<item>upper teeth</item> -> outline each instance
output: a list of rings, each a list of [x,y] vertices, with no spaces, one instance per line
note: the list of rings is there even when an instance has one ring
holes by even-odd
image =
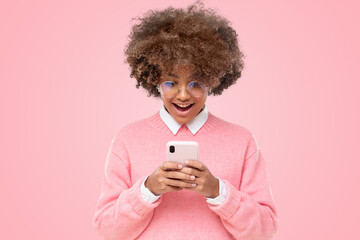
[[[175,104],[181,107],[186,107],[192,104]]]

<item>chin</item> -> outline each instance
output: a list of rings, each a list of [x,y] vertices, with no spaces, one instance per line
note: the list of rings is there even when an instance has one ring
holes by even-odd
[[[189,122],[191,120],[181,119],[175,119],[178,123],[182,125],[183,124],[185,124]]]

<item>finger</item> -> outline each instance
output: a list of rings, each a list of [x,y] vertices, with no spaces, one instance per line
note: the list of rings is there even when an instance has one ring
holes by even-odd
[[[184,188],[179,187],[175,187],[171,186],[167,185],[169,186],[166,186],[166,192],[177,191],[179,191],[183,189]]]
[[[172,170],[177,170],[182,168],[183,166],[182,164],[175,162],[169,161],[165,161],[161,164],[160,168],[165,171]]]
[[[165,177],[167,178],[183,180],[188,180],[190,181],[195,180],[196,177],[193,175],[188,174],[177,171],[169,171],[165,173]]]
[[[201,177],[201,171],[198,170],[194,168],[188,167],[184,167],[180,170],[178,171],[186,174],[191,175],[192,175],[196,177]]]
[[[201,184],[201,180],[200,182],[199,178],[195,178],[195,180],[190,180],[192,181],[186,180],[182,180],[187,183],[192,183],[190,184],[194,183],[198,185]]]
[[[199,187],[202,183],[200,179],[198,178],[194,179],[196,180],[190,182],[186,181],[185,182],[193,184],[196,184],[196,186],[187,187],[183,187],[183,189],[193,190],[198,191],[199,189]]]
[[[185,164],[186,166],[195,168],[201,170],[199,171],[203,171],[207,168],[206,167],[201,161],[197,160],[185,160]]]
[[[199,191],[198,187],[199,185],[195,183],[196,185],[197,186],[186,187],[181,188],[183,189],[196,191]]]
[[[189,188],[193,188],[197,186],[197,184],[193,184],[189,183],[179,180],[170,179],[166,179],[164,182],[166,185],[174,187]]]

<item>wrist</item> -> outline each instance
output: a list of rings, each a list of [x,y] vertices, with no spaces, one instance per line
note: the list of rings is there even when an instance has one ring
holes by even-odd
[[[152,193],[151,189],[151,185],[150,182],[151,184],[150,179],[151,175],[149,175],[145,181],[144,183],[145,187],[151,191]]]
[[[152,189],[151,178],[152,175],[149,175],[149,176],[146,180],[144,184],[147,189],[153,194],[156,196],[162,195],[157,193]]]
[[[219,179],[215,178],[215,182],[212,193],[211,192],[210,196],[205,196],[208,198],[215,198],[219,196],[220,195],[219,191],[220,193],[219,189],[220,191],[219,186],[220,184]]]

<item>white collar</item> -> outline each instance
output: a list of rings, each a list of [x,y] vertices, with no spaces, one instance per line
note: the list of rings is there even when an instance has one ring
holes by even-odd
[[[205,105],[202,111],[192,120],[189,122],[185,124],[194,136],[198,130],[204,125],[207,120],[208,116],[208,112],[206,106],[207,105]],[[177,122],[167,111],[163,105],[161,109],[160,110],[160,116],[161,118],[168,127],[173,133],[175,136],[178,131],[182,125]]]

